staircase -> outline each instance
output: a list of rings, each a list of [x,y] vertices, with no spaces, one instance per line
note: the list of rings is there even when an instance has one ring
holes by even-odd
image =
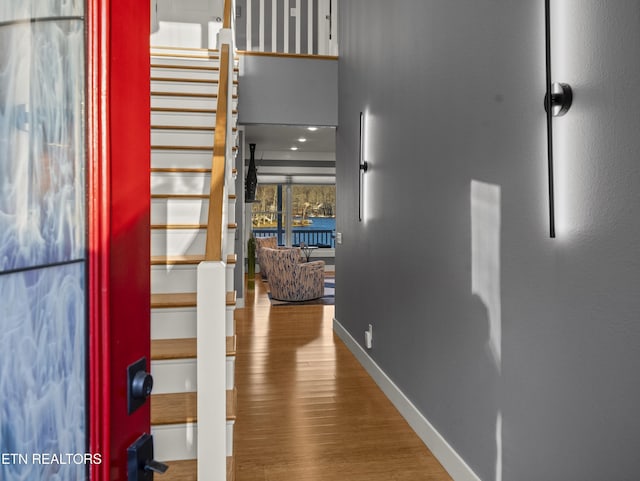
[[[198,294],[198,267],[205,257],[212,162],[220,68],[219,52],[210,50],[151,48],[151,278],[151,367],[154,383],[151,405],[151,420],[156,459],[169,464],[170,468],[163,479],[169,481],[197,480],[198,424]],[[224,323],[226,362],[221,368],[225,378],[227,480],[234,480],[233,457],[233,427],[235,420],[235,390],[234,386],[235,336],[234,320],[235,298],[233,283],[236,258],[232,248],[235,235],[235,170],[232,166],[225,174],[224,229],[221,261],[224,265],[226,315],[206,321]],[[236,146],[237,68],[228,84],[232,91],[231,119],[234,134],[227,140]]]

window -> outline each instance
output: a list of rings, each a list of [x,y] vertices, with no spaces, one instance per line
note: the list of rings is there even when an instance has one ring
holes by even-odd
[[[290,184],[259,184],[256,193],[256,202],[252,204],[252,228],[255,236],[260,237],[277,235],[279,244],[296,246],[303,242],[308,245],[329,248],[335,248],[335,239],[336,190],[334,185]]]

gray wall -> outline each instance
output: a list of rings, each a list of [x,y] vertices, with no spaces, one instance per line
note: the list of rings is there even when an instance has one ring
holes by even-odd
[[[266,57],[247,55],[241,55],[239,103],[239,124],[286,124],[332,126],[337,125],[337,90],[338,64],[336,60],[297,58]]]
[[[554,3],[554,78],[574,85],[575,103],[568,115],[555,121],[557,174],[558,238],[549,239],[545,119],[542,107],[545,77],[543,2],[530,0],[420,1],[353,0],[340,2],[339,123],[337,137],[338,231],[343,233],[343,244],[336,249],[337,281],[336,317],[359,342],[369,322],[374,326],[373,358],[483,480],[528,481],[613,481],[638,479],[640,434],[640,225],[640,62],[640,3],[635,0],[566,0]],[[358,136],[360,111],[367,111],[366,150],[370,168],[365,177],[365,222],[358,223]]]

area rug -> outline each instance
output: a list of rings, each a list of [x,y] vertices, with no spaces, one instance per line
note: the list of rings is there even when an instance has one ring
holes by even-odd
[[[285,301],[277,300],[272,298],[270,292],[268,294],[272,306],[301,305],[334,305],[335,301],[335,278],[326,278],[324,284],[324,293],[323,297],[316,299],[305,301]]]

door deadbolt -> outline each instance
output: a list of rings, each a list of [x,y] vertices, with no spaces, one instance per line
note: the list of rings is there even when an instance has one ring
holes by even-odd
[[[127,376],[128,382],[127,386],[128,396],[128,414],[132,413],[145,403],[146,399],[150,396],[153,386],[153,379],[151,374],[146,371],[146,358],[144,357],[128,366],[127,371]]]

